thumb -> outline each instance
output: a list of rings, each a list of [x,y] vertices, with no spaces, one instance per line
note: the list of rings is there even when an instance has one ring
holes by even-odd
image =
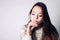
[[[31,27],[31,32],[34,28],[36,27]]]

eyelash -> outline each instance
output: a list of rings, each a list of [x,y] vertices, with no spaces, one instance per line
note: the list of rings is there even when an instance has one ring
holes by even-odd
[[[42,15],[39,15],[39,17],[42,17]]]
[[[42,15],[37,15],[40,17],[42,17]],[[34,15],[36,14],[31,14]]]
[[[34,15],[36,14],[31,14]]]

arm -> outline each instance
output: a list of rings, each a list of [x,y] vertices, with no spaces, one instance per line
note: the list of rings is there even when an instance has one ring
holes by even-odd
[[[21,40],[32,40],[31,36],[32,32],[33,29],[39,25],[35,22],[32,22],[28,23],[28,25],[24,25],[21,31],[20,37],[21,35]]]
[[[22,29],[20,32],[20,40],[31,40],[31,38],[32,40],[31,35],[26,35],[26,31],[25,30],[27,29],[23,28]],[[25,27],[25,26],[24,25],[24,27]]]

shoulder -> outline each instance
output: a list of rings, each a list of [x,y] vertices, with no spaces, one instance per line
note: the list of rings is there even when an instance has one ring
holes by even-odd
[[[51,34],[52,38],[52,39],[57,40],[58,40],[59,36],[57,32],[54,32]]]
[[[49,39],[56,40],[58,40],[59,35],[56,28],[54,27],[56,26],[51,25],[49,26],[48,26],[45,32],[46,36],[46,38],[49,37]]]
[[[21,29],[20,27],[20,36],[24,36],[26,33],[26,26],[24,24]]]

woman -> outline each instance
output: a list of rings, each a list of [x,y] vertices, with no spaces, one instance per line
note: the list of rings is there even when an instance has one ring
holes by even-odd
[[[24,26],[23,30],[20,35],[21,39],[22,40],[58,40],[58,35],[59,37],[57,30],[56,29],[52,24],[49,17],[46,6],[45,4],[41,2],[37,2],[32,8],[30,11],[29,15],[29,19],[30,19],[28,23],[25,25]]]

